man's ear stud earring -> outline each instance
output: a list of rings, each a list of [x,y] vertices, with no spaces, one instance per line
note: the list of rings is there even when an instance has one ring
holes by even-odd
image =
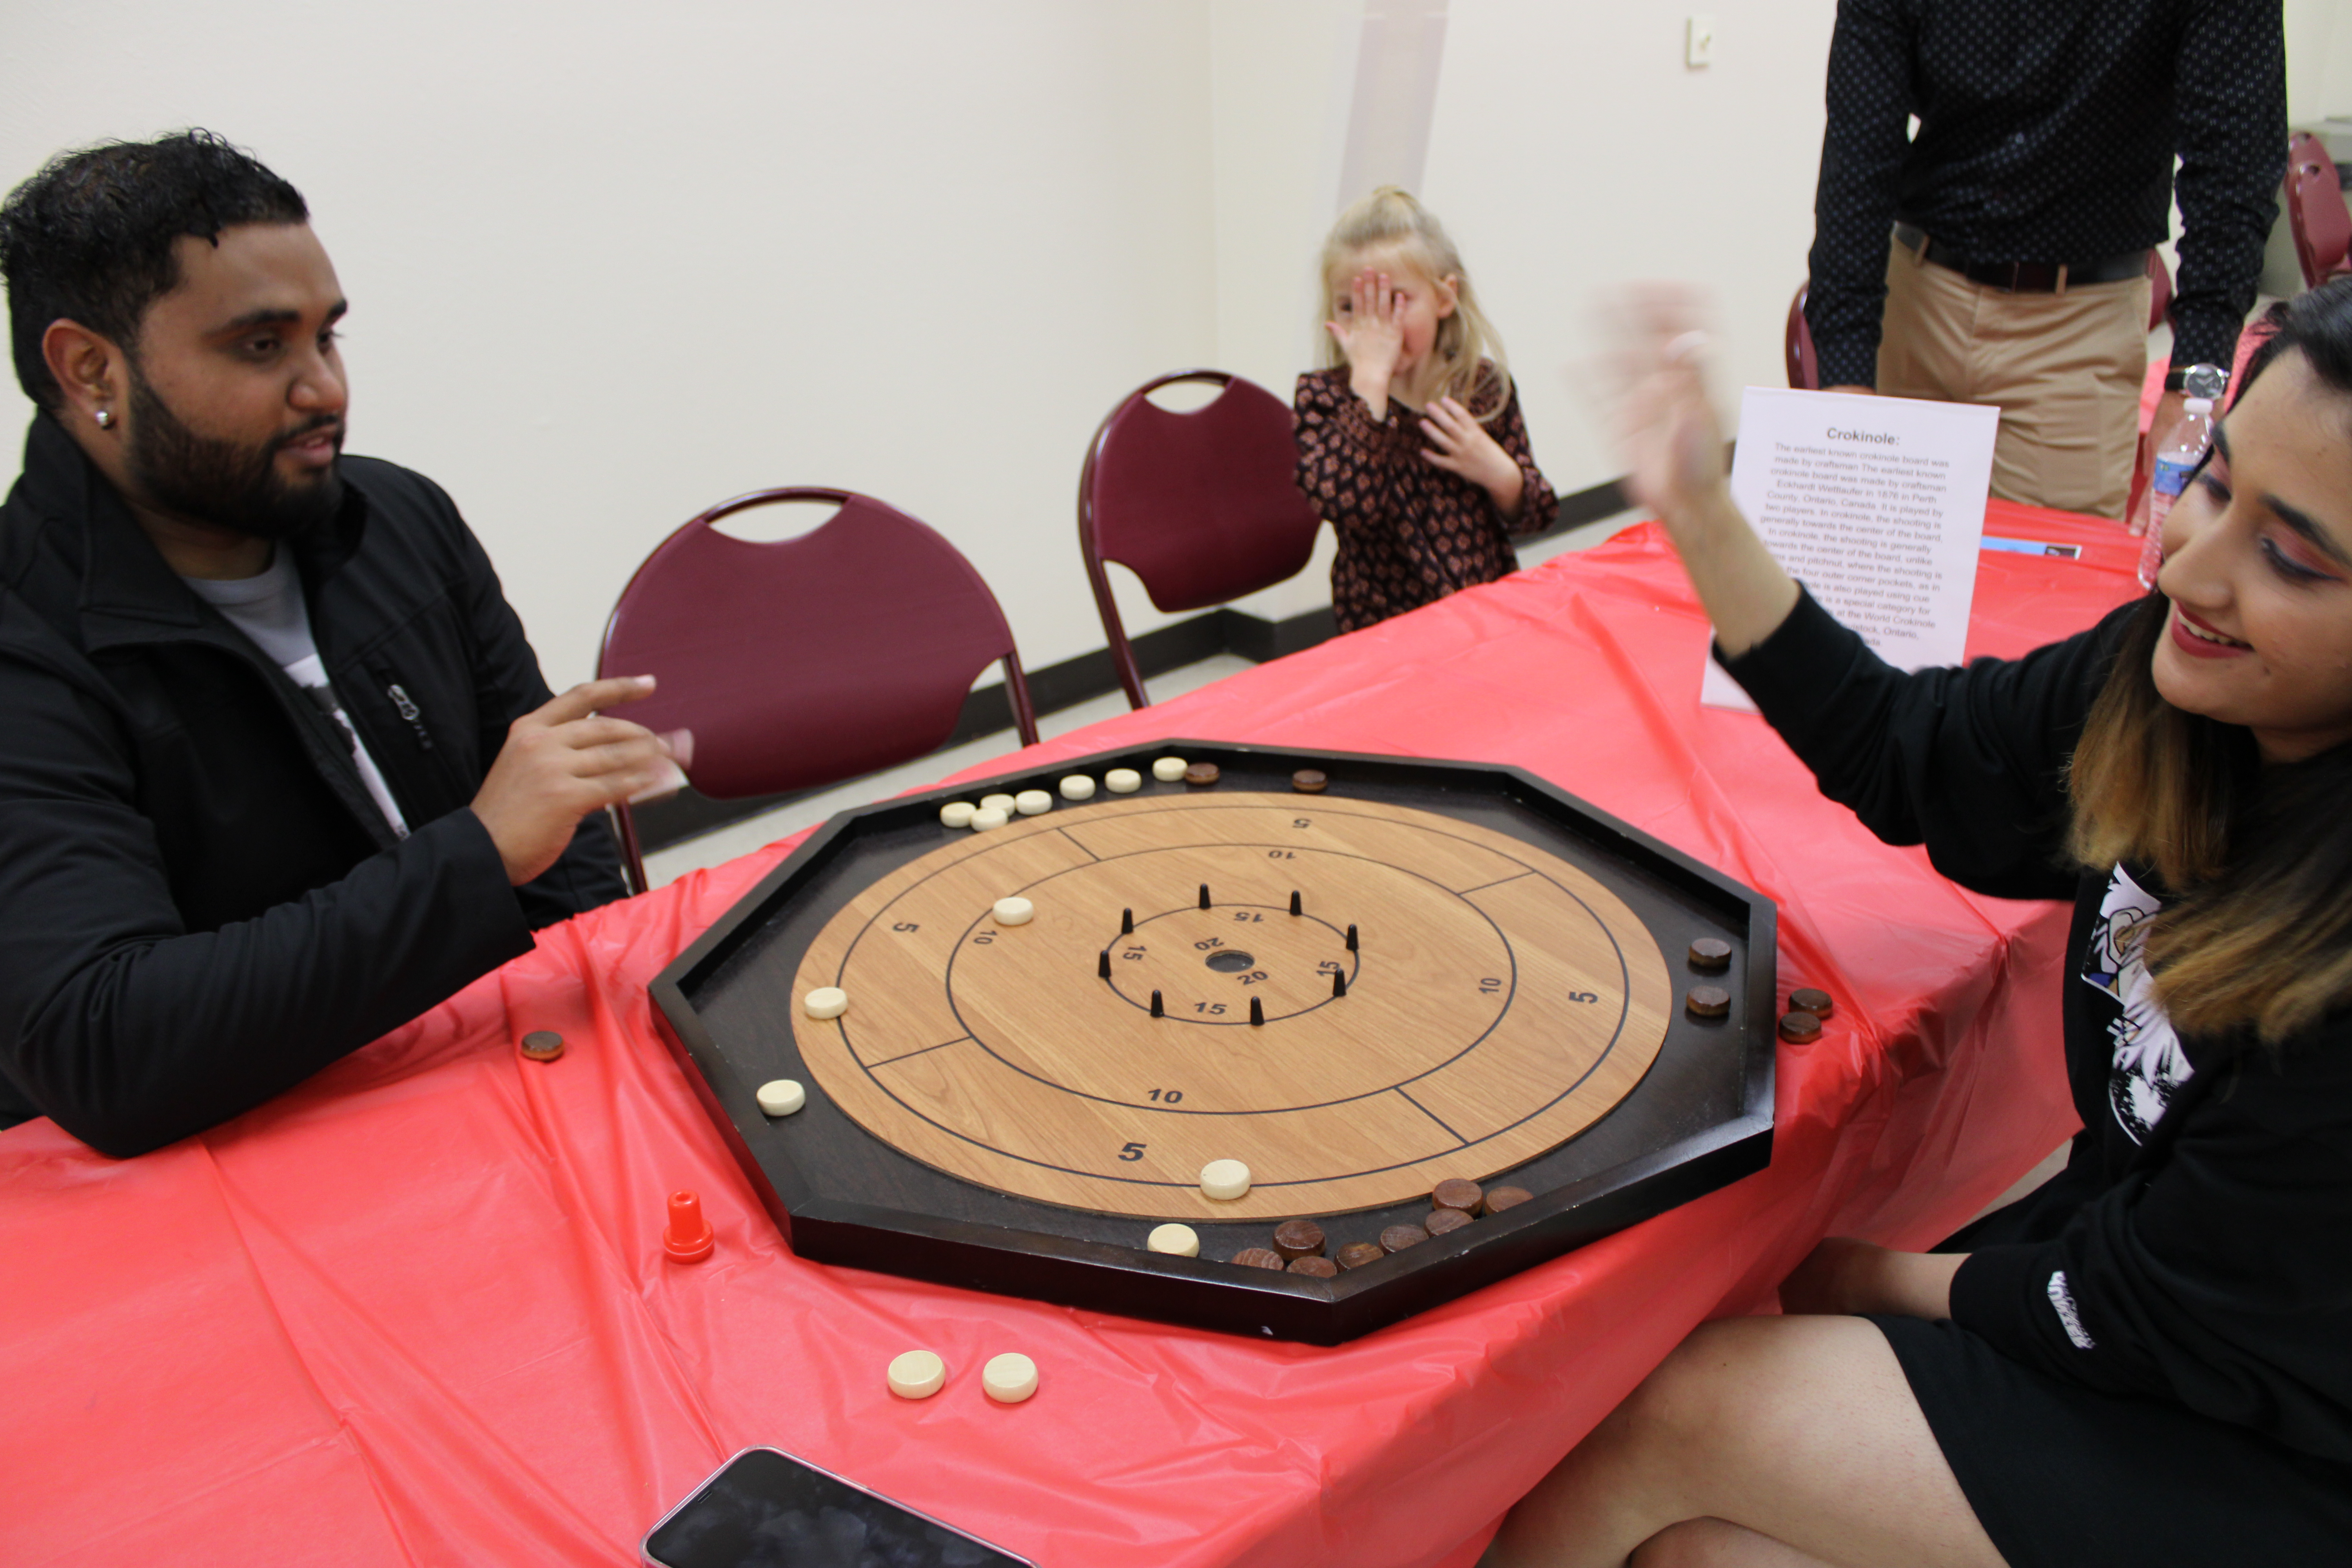
[[[113,416],[110,410],[101,408],[95,411],[93,416],[100,428],[110,428],[113,420]]]

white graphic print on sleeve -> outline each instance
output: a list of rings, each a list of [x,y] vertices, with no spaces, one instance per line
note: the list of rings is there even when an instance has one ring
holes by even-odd
[[[2194,1071],[2158,996],[2142,953],[2145,926],[2163,906],[2119,865],[2115,869],[2084,959],[2082,979],[2117,1000],[2122,1014],[2110,1026],[2113,1047],[2108,1100],[2118,1124],[2135,1142],[2144,1142],[2148,1129],[2161,1117],[2175,1089]]]
[[[2079,1350],[2090,1351],[2096,1348],[2095,1342],[2084,1327],[2064,1272],[2060,1270],[2052,1272],[2046,1286],[2046,1292],[2057,1313],[2071,1342]]]

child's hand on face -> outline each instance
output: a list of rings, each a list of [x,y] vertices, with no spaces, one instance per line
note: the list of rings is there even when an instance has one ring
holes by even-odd
[[[1403,327],[1399,292],[1389,275],[1368,268],[1360,271],[1352,281],[1348,310],[1338,320],[1326,322],[1350,366],[1350,385],[1374,407],[1375,417],[1384,417],[1387,390],[1402,353]]]
[[[1433,465],[1463,477],[1485,489],[1506,518],[1517,518],[1526,480],[1518,465],[1460,402],[1449,396],[1431,402],[1423,410],[1421,430],[1431,444],[1423,449],[1423,457]]]

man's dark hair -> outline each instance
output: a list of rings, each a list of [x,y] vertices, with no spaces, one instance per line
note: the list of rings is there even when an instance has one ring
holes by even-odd
[[[213,241],[226,228],[249,223],[293,224],[308,220],[308,207],[298,190],[247,153],[209,131],[190,130],[142,143],[111,142],[58,154],[0,203],[0,275],[6,282],[14,365],[26,394],[47,410],[62,406],[63,395],[46,365],[41,339],[53,321],[70,318],[131,353],[147,308],[181,282],[173,243],[184,234]]]

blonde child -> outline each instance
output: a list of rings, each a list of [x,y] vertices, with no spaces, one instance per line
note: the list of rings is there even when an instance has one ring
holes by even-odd
[[[1536,467],[1501,344],[1480,310],[1454,246],[1434,216],[1402,189],[1382,187],[1342,213],[1325,246],[1322,259],[1327,368],[1299,376],[1294,403],[1300,489],[1335,527],[1339,545],[1331,574],[1334,607],[1340,630],[1355,630],[1515,570],[1509,537],[1544,531],[1557,516],[1558,500]]]

